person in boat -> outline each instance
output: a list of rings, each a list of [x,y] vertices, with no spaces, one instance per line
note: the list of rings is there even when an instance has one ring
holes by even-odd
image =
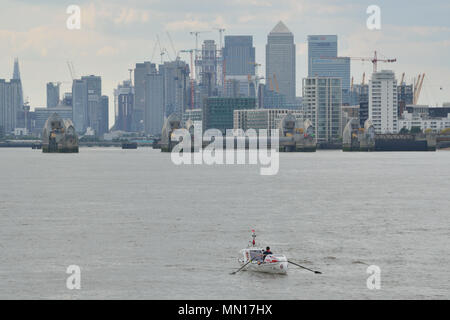
[[[273,254],[270,249],[270,247],[266,247],[266,249],[263,253],[263,262],[268,254],[269,255]]]

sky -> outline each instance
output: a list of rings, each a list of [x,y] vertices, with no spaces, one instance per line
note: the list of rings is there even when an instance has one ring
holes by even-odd
[[[405,81],[412,82],[421,72],[426,74],[419,103],[437,105],[450,100],[450,2],[446,0],[421,1],[413,0],[382,1],[344,0],[187,0],[70,0],[0,0],[0,79],[12,78],[14,57],[19,58],[24,95],[30,102],[32,108],[46,106],[46,82],[62,82],[62,92],[71,92],[71,77],[66,61],[72,61],[77,77],[93,74],[102,76],[102,93],[110,97],[110,125],[113,120],[113,91],[117,84],[129,78],[129,70],[136,62],[149,61],[160,63],[159,47],[155,47],[157,36],[168,53],[164,59],[174,59],[175,51],[195,48],[195,37],[190,35],[190,31],[206,31],[199,35],[199,42],[210,38],[219,43],[219,32],[214,28],[225,28],[225,35],[252,35],[256,49],[256,61],[262,64],[258,74],[264,76],[266,36],[281,19],[294,35],[296,46],[296,95],[301,96],[301,81],[307,74],[307,36],[313,34],[338,34],[338,56],[371,57],[376,49],[380,57],[397,58],[397,63],[380,63],[378,69],[395,70],[398,80],[405,71]],[[81,30],[69,30],[65,24],[70,15],[66,13],[68,5],[78,5],[81,9]],[[365,24],[369,16],[366,12],[369,5],[378,5],[381,10],[381,30],[369,30]],[[355,83],[360,83],[364,71],[368,76],[372,71],[372,63],[352,59],[351,71]],[[189,56],[181,54],[181,58],[189,62]],[[167,35],[172,38],[174,50]]]

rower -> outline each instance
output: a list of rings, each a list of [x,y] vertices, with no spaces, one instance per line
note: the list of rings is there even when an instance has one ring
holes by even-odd
[[[270,249],[271,248],[267,246],[265,251],[263,253],[263,262],[268,254],[269,255],[273,254]]]

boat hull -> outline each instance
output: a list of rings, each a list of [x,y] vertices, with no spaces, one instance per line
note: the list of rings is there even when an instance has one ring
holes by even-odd
[[[245,269],[249,271],[266,273],[279,274],[287,274],[288,270],[288,263],[286,262],[278,262],[266,263],[268,262],[257,264],[259,263],[253,263],[253,262],[248,265]]]

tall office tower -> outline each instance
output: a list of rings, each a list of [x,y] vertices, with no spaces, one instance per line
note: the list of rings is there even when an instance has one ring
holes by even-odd
[[[177,114],[181,117],[188,104],[189,98],[188,90],[189,76],[189,66],[184,61],[176,60],[177,61],[166,62],[159,66],[159,73],[163,76],[164,82],[163,96],[164,102],[164,115],[168,116],[173,113]]]
[[[307,119],[310,119],[315,129],[316,138],[318,142],[333,142],[340,138],[341,134],[342,120],[342,95],[341,78],[321,77],[309,77],[304,79],[303,80],[303,102]]]
[[[88,97],[87,80],[74,79],[72,86],[72,105],[73,121],[75,129],[78,133],[84,133],[88,126]]]
[[[349,57],[338,57],[337,40],[337,35],[310,35],[308,38],[308,76],[311,77],[317,76],[322,77],[337,77],[341,78],[343,104],[349,105],[351,101],[350,90],[351,66]]]
[[[145,133],[155,135],[160,135],[161,133],[164,120],[164,77],[162,74],[154,72],[146,75],[145,78],[145,95],[144,99],[145,103],[144,121]]]
[[[57,106],[58,106],[59,102],[60,94],[60,83],[54,83],[50,82],[46,84],[47,102],[47,108],[53,108]]]
[[[398,123],[397,82],[394,71],[384,70],[372,74],[372,78],[369,83],[369,117],[372,121],[376,133],[382,134],[387,133],[398,133]]]
[[[216,51],[217,53],[217,48],[214,40],[204,40],[202,47],[202,51],[201,58],[198,62],[198,66],[200,69],[200,89],[202,98],[212,96],[217,96],[217,60],[218,62]]]
[[[234,97],[235,95],[229,93],[234,91],[235,86],[239,87],[239,96],[244,97],[255,97],[256,91],[250,87],[254,83],[253,79],[255,75],[255,49],[253,46],[253,40],[252,36],[225,36],[225,45],[223,49],[223,63],[225,66],[225,81],[223,91],[225,96]]]
[[[99,123],[98,136],[104,137],[103,136],[104,134],[109,132],[109,97],[105,95],[101,95],[99,115]]]
[[[293,35],[281,20],[272,30],[267,37],[266,52],[266,83],[271,79],[275,82],[279,89],[279,93],[284,95],[287,103],[294,103],[296,95],[296,52]]]
[[[319,76],[321,75],[315,73],[313,68],[312,59],[317,58],[328,58],[332,57],[333,58],[337,57],[338,52],[337,43],[337,35],[308,35],[308,77]]]
[[[253,46],[253,40],[252,36],[225,36],[225,46],[223,50],[223,54],[225,61],[225,65],[226,77],[231,76],[249,76],[247,75],[255,76],[255,49]]]
[[[118,85],[118,87],[114,91],[115,102],[114,100],[115,108],[115,122],[114,129],[122,131],[131,132],[132,130],[132,118],[134,103],[134,89],[129,79]]]
[[[87,126],[94,130],[96,136],[100,136],[104,133],[104,129],[103,108],[101,104],[101,99],[102,95],[101,88],[101,76],[89,75],[91,76],[83,76],[81,79],[86,81],[87,85],[88,108],[87,113],[88,117],[87,122]]]
[[[20,117],[20,112],[23,112],[22,88],[20,79],[12,79],[8,82],[3,79],[0,79],[0,130],[4,133],[9,133],[13,131],[18,127],[23,128],[26,124],[19,124],[18,121]]]
[[[153,63],[147,61],[142,63],[136,63],[134,71],[134,79],[135,95],[133,112],[132,117],[132,131],[136,131],[140,132],[144,131],[145,90],[145,78],[147,74],[154,73],[156,72],[156,65]]]

